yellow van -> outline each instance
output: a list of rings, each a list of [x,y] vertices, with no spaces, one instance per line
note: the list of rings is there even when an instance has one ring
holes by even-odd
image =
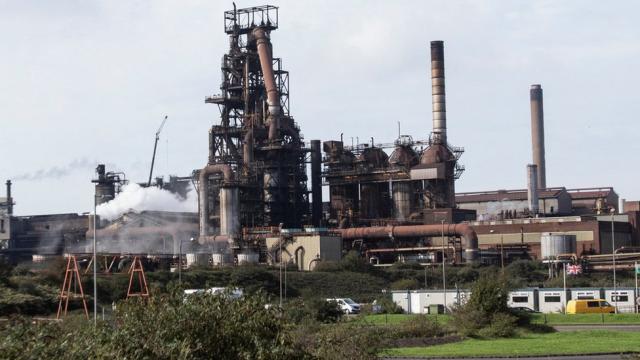
[[[606,300],[600,299],[591,299],[587,300],[570,300],[567,304],[567,314],[597,313],[615,313],[615,308],[609,304]]]

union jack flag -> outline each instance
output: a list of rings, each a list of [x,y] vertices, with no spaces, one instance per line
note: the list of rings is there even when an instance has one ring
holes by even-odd
[[[566,270],[568,275],[578,275],[582,273],[582,266],[580,265],[567,265]]]

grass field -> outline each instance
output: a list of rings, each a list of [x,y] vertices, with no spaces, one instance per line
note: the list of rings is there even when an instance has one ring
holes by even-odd
[[[532,314],[532,322],[538,324],[542,324],[546,322],[549,325],[576,325],[599,324],[623,325],[628,324],[640,324],[640,314],[574,314],[570,315],[560,314]],[[420,315],[404,314],[377,314],[365,316],[361,321],[373,324],[397,324]],[[449,320],[449,315],[425,315],[430,318],[445,323]]]
[[[535,334],[529,333],[517,338],[488,340],[471,339],[456,343],[427,347],[404,348],[388,349],[383,355],[398,356],[445,356],[449,357],[456,356],[524,356],[567,355],[574,354],[579,355],[607,353],[640,352],[640,332],[627,332],[600,330],[592,330],[590,331],[562,332],[543,334]]]

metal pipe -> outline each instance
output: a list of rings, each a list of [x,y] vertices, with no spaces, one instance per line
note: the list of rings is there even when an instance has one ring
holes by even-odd
[[[333,229],[334,232],[340,233],[343,239],[369,239],[394,238],[401,238],[427,236],[433,237],[443,235],[461,237],[463,246],[465,249],[464,257],[466,261],[473,262],[477,260],[478,256],[478,238],[474,229],[469,224],[443,224],[444,229],[439,225],[417,225],[395,226],[390,225],[386,226],[350,228],[346,229]]]
[[[312,196],[313,200],[312,207],[312,222],[314,226],[321,226],[323,205],[322,202],[321,165],[322,159],[320,143],[320,140],[311,140],[311,169],[312,191]]]
[[[203,242],[205,237],[210,235],[208,227],[209,205],[209,188],[208,179],[210,175],[215,173],[224,175],[223,176],[224,183],[229,184],[233,182],[233,171],[229,164],[216,164],[212,165],[208,165],[200,171],[199,180],[199,199],[200,221],[200,242]],[[220,207],[221,226],[223,222],[223,218],[227,218],[233,214],[227,214],[227,210],[239,211],[239,204],[233,204],[233,202],[239,201],[238,196],[234,196],[231,193],[230,196],[221,196],[221,201],[223,197],[231,202],[230,204],[231,210],[224,206]],[[227,235],[232,237],[236,234],[222,233],[222,235]],[[236,220],[238,220],[238,216],[236,216]]]
[[[276,86],[274,72],[273,70],[272,45],[266,32],[263,28],[258,27],[253,30],[253,35],[256,40],[256,45],[262,71],[265,88],[267,92],[267,101],[269,113],[269,140],[272,141],[276,140],[278,135],[280,110],[279,94]]]
[[[254,140],[253,135],[253,130],[251,129],[246,132],[244,139],[243,150],[243,159],[245,166],[249,166],[253,161]]]
[[[539,209],[539,202],[537,176],[537,165],[533,164],[529,164],[527,167],[527,176],[528,180],[527,189],[527,195],[529,212],[534,216],[537,216]]]
[[[446,126],[446,107],[445,84],[444,55],[443,41],[431,41],[431,73],[432,95],[433,139],[434,143],[446,145],[447,141]]]
[[[543,94],[543,91],[540,84],[531,85],[530,94],[531,118],[531,126],[532,146],[533,162],[538,168],[538,184],[539,188],[544,189],[546,188],[546,176],[545,153],[544,128]]]

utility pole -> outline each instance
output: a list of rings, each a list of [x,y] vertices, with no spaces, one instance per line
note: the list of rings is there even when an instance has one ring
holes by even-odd
[[[447,301],[446,279],[445,262],[445,247],[444,228],[444,224],[445,220],[441,220],[442,226],[442,230],[441,234],[442,238],[442,276],[443,280],[444,300],[444,313],[447,313],[447,305],[446,307]]]
[[[96,229],[97,223],[96,218],[97,220],[97,195],[94,194],[94,205],[93,228],[93,292],[94,300],[93,298],[94,306],[94,326],[97,326],[97,303],[98,299],[97,294],[97,242],[96,237],[97,233]]]
[[[612,247],[612,254],[613,276],[613,286],[614,290],[613,295],[615,313],[618,313],[618,308],[617,303],[618,297],[617,293],[616,270],[616,255],[615,240],[614,223],[614,219],[615,209],[611,208],[611,225]]]

